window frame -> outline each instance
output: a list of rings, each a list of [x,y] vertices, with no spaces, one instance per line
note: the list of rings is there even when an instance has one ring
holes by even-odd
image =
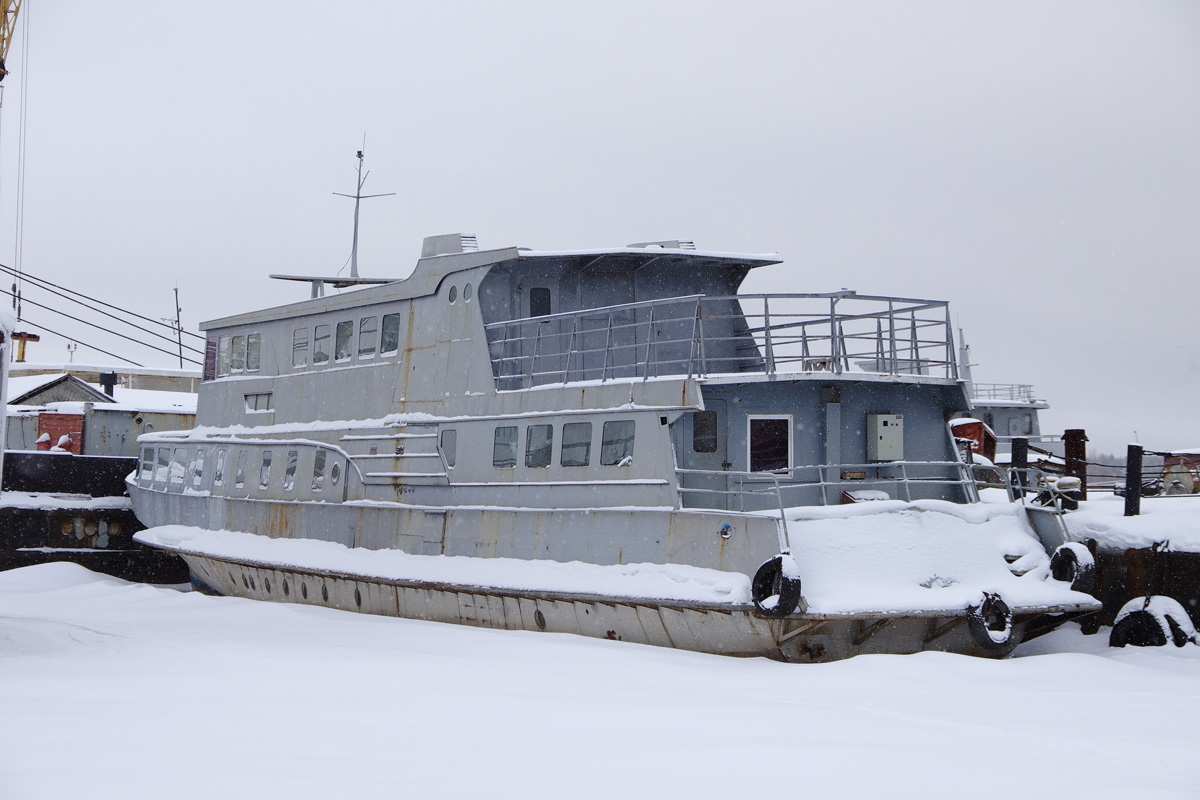
[[[795,423],[793,414],[748,414],[747,418],[746,435],[746,466],[748,472],[760,472],[766,474],[789,472],[795,468],[794,453]],[[787,460],[786,467],[782,468],[758,470],[753,470],[753,441],[752,432],[753,422],[760,420],[785,420],[787,424]]]

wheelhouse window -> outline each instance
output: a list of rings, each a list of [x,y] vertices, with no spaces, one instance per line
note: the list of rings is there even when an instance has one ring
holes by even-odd
[[[259,488],[263,489],[267,488],[269,484],[272,461],[272,450],[265,450],[262,455],[260,470]]]
[[[141,456],[139,474],[139,484],[144,487],[148,485],[152,479],[154,463],[154,448],[149,446],[141,448]]]
[[[792,443],[792,417],[749,417],[748,424],[749,467],[751,472],[780,471],[789,469],[791,465]]]
[[[592,424],[588,422],[578,422],[574,423],[567,423],[563,426],[560,462],[562,466],[579,467],[587,467],[590,462],[590,447],[592,435]]]
[[[186,448],[179,447],[174,449],[170,467],[169,489],[178,490],[182,487],[186,473]]]
[[[456,429],[448,429],[442,431],[440,435],[440,447],[447,467],[452,468],[456,465]]]
[[[353,321],[344,321],[338,323],[336,329],[335,346],[334,355],[335,361],[344,361],[349,359],[351,355],[353,336]]]
[[[246,337],[243,335],[232,336],[230,370],[233,374],[243,372],[245,368],[246,352]]]
[[[363,317],[359,321],[358,358],[373,358],[376,352],[378,328],[377,316]]]
[[[313,341],[313,354],[312,363],[315,365],[328,363],[330,356],[330,341],[332,328],[329,324],[315,325]]]
[[[170,448],[166,447],[159,447],[157,450],[157,460],[154,478],[154,482],[157,488],[161,488],[165,487],[170,471]]]
[[[254,393],[244,395],[245,407],[246,412],[260,412],[273,410],[273,392],[265,392],[263,393]]]
[[[604,423],[602,431],[601,460],[601,465],[615,465],[622,466],[628,464],[632,459],[634,442],[635,424],[634,420],[615,420]]]
[[[261,334],[253,333],[246,336],[246,363],[245,368],[247,372],[256,372],[260,370],[261,366]]]
[[[218,377],[228,375],[230,371],[231,349],[231,336],[220,336],[218,340],[217,371]]]
[[[692,423],[692,450],[697,453],[715,453],[718,449],[718,426],[717,413],[713,411],[701,411],[693,414]]]
[[[517,456],[517,446],[518,426],[505,426],[496,428],[494,437],[493,466],[499,468],[510,468],[515,467]]]
[[[399,348],[400,328],[400,314],[395,313],[384,315],[382,321],[382,331],[380,348],[381,354],[388,354],[397,352]]]
[[[307,328],[299,328],[294,330],[293,338],[292,359],[292,364],[294,368],[299,368],[307,366],[309,346],[309,333]]]
[[[552,459],[553,443],[553,426],[548,424],[541,425],[530,425],[527,430],[527,435],[525,459],[525,466],[532,468],[543,468],[548,467]]]

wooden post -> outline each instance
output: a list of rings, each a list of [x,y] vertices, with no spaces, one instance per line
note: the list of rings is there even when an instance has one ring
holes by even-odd
[[[1081,489],[1080,500],[1087,500],[1087,478],[1086,445],[1087,439],[1084,429],[1069,429],[1064,432],[1063,437],[1065,444],[1066,473],[1080,479]]]
[[[1024,497],[1025,493],[1024,489],[1028,484],[1028,438],[1022,437],[1014,437],[1011,441],[1011,468],[1017,477],[1016,490],[1019,497]]]
[[[1140,504],[1142,489],[1143,465],[1143,449],[1141,445],[1129,443],[1127,452],[1125,496],[1125,505],[1124,516],[1136,516],[1140,514]]]

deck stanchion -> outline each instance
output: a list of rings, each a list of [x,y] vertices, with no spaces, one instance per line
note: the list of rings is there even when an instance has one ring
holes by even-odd
[[[1125,503],[1124,516],[1138,516],[1140,512],[1140,503],[1142,491],[1143,461],[1143,447],[1138,444],[1129,444],[1127,451],[1126,470]]]

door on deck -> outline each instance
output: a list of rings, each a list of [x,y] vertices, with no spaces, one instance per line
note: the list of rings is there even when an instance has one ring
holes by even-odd
[[[537,321],[542,317],[546,317],[560,312],[557,280],[549,277],[523,276],[518,285],[518,318],[530,320],[520,325],[521,341],[516,369],[527,378],[526,386],[556,382],[562,379],[566,349],[569,345],[569,335],[563,336],[563,320]]]
[[[683,502],[686,507],[729,509],[734,507],[731,503],[729,478],[727,472],[731,466],[728,459],[728,426],[726,400],[706,398],[704,411],[685,414],[675,423],[676,433],[674,438],[678,465],[684,469],[703,470],[709,473],[704,475],[685,473],[681,477],[681,486],[690,489],[708,490],[703,492],[684,492]]]

